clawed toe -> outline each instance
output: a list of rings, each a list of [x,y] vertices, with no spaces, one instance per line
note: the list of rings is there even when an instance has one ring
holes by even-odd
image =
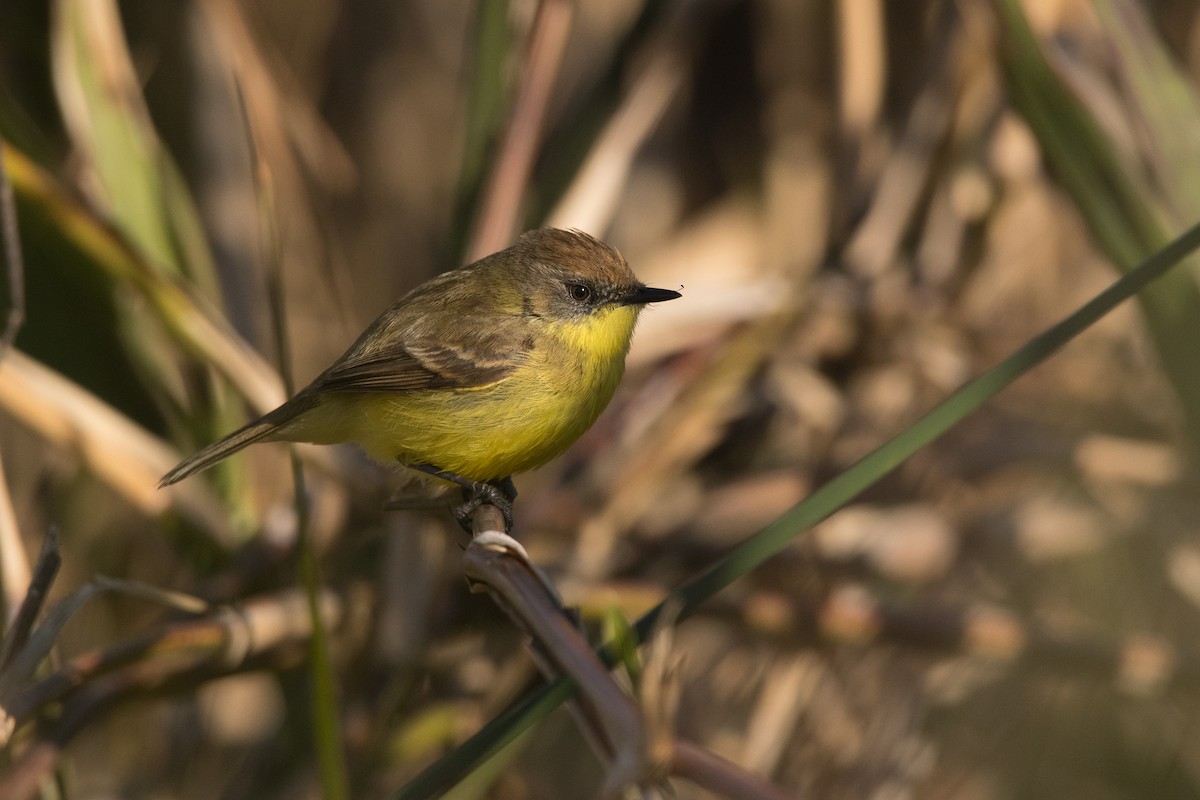
[[[454,507],[454,517],[468,534],[473,534],[475,510],[482,505],[496,506],[504,517],[504,533],[508,533],[512,528],[512,503],[517,497],[517,487],[512,484],[512,476],[505,477],[492,481],[474,481],[446,470],[435,467],[431,464],[407,464],[412,468],[462,487],[463,504]]]
[[[472,487],[464,487],[463,492],[465,502],[451,509],[462,528],[469,533],[473,533],[473,514],[483,504],[495,506],[501,513],[505,524],[505,533],[511,531],[513,523],[513,500],[503,488],[492,483],[477,483]]]
[[[502,514],[505,524],[505,534],[511,530],[513,523],[513,502],[518,494],[510,476],[487,482],[475,481],[431,465],[419,464],[410,464],[411,468],[456,484],[463,488],[464,503],[453,508],[452,512],[462,528],[469,533],[473,533],[473,514],[480,506],[486,504],[496,507]]]

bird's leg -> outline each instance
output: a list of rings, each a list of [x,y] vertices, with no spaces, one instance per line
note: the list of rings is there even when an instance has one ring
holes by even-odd
[[[517,492],[510,475],[504,478],[486,482],[476,481],[428,464],[414,464],[409,467],[430,475],[456,484],[462,488],[465,503],[451,509],[458,522],[468,533],[472,533],[472,517],[475,510],[482,504],[494,505],[502,513],[505,523],[505,533],[511,530],[513,523],[512,509]]]

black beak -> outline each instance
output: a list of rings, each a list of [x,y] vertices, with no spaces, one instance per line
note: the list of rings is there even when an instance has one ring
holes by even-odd
[[[631,293],[620,298],[616,302],[620,305],[642,305],[650,303],[667,301],[681,297],[678,291],[640,286]]]

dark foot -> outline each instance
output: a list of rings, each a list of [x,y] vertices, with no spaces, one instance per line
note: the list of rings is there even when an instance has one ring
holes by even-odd
[[[473,533],[473,514],[480,506],[486,504],[496,507],[502,514],[505,524],[505,534],[512,529],[513,521],[512,510],[517,491],[512,481],[511,476],[488,482],[475,481],[433,466],[421,464],[409,466],[425,473],[455,483],[462,488],[464,503],[452,508],[452,512],[462,528],[469,533]]]

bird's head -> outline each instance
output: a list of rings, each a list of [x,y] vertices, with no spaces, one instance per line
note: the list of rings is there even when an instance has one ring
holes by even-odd
[[[514,283],[520,287],[524,314],[537,317],[575,346],[597,351],[626,350],[638,315],[646,304],[674,299],[681,296],[679,292],[649,287],[639,281],[622,256],[616,249],[581,231],[543,228],[526,232],[511,249],[513,257],[505,262],[514,270]]]

